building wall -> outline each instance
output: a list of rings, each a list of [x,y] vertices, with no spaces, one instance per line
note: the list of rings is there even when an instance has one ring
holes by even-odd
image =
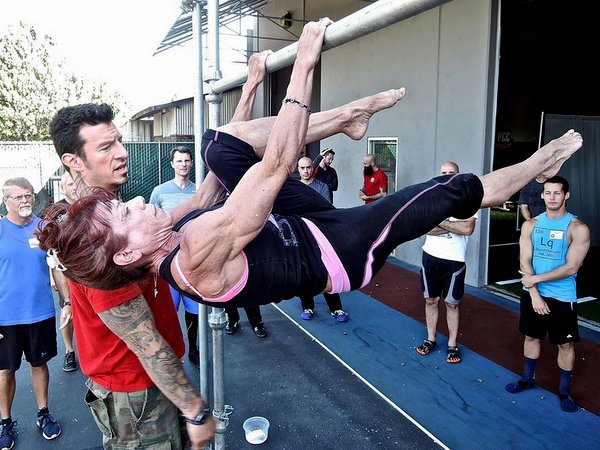
[[[153,137],[153,121],[149,120],[136,120],[134,121],[130,120],[122,127],[123,139],[127,141],[138,142],[144,142],[151,141]]]
[[[437,174],[441,163],[449,159],[457,161],[463,172],[484,173],[490,171],[487,166],[492,149],[487,143],[489,118],[488,87],[490,59],[490,36],[492,28],[492,0],[455,0],[323,53],[321,59],[321,111],[380,91],[403,86],[407,87],[407,96],[395,108],[377,114],[371,122],[366,136],[358,142],[341,135],[335,136],[321,142],[321,146],[333,147],[336,151],[335,167],[341,181],[334,202],[337,207],[349,207],[361,204],[356,193],[362,185],[362,157],[367,151],[367,138],[381,136],[398,137],[397,184],[398,188],[428,179]],[[467,280],[469,284],[482,285],[485,281],[484,263],[479,268],[480,252],[487,256],[486,239],[481,240],[481,234],[488,235],[488,213],[483,213],[469,246]],[[356,10],[365,6],[363,2],[326,2],[332,13],[328,14],[321,1],[306,1],[305,12],[319,11],[319,15],[306,14],[308,20],[326,15],[338,18],[353,12],[347,10],[348,3],[356,3]],[[399,247],[395,253],[398,258],[411,264],[420,265],[422,237]],[[295,2],[275,2],[279,8]]]
[[[194,133],[193,128],[193,98],[182,102],[178,102],[174,105],[168,107],[161,111],[153,115],[154,129],[154,138],[162,138],[162,140],[176,139],[177,140],[193,140]]]
[[[364,139],[355,143],[344,136],[336,136],[323,141],[321,145],[336,148],[336,160],[334,164],[340,176],[340,188],[335,201],[338,208],[361,204],[356,194],[362,183],[362,156],[367,152],[367,137],[398,136],[397,184],[399,188],[427,179],[437,174],[441,163],[449,159],[456,161],[464,172],[484,173],[484,154],[490,150],[485,141],[489,44],[490,2],[475,0],[456,0],[449,3],[324,53],[322,57],[321,76],[321,108],[327,109],[363,96],[394,87],[406,86],[407,94],[398,106],[375,116]],[[485,271],[477,264],[482,233],[487,234],[487,214],[480,215],[479,225],[469,241],[467,282],[477,285],[484,284]],[[422,238],[400,246],[395,253],[396,257],[411,264],[420,265]]]

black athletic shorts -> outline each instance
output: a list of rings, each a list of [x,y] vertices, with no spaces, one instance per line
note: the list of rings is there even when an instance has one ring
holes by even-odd
[[[533,309],[531,296],[528,291],[523,290],[521,295],[519,331],[525,335],[537,339],[544,339],[547,333],[551,344],[558,345],[573,342],[580,342],[580,337],[578,329],[577,310],[577,302],[565,302],[549,297],[542,297],[546,302],[550,310],[550,314],[546,315],[537,314]]]
[[[4,336],[0,341],[0,370],[10,370],[15,371],[19,369],[21,363],[22,355],[25,354],[26,360],[34,367],[41,366],[57,355],[57,343],[55,317],[31,324],[3,326],[0,326],[0,333]]]
[[[237,185],[240,180],[250,167],[260,161],[252,147],[247,143],[233,136],[223,132],[209,129],[204,134],[202,138],[202,157],[208,169],[214,173],[223,187],[230,193]],[[284,215],[294,214],[301,215],[308,212],[324,211],[334,209],[333,205],[318,192],[300,181],[290,176],[283,185],[274,203],[272,213]]]
[[[463,262],[438,258],[428,254],[424,251],[422,256],[421,277],[421,285],[423,294],[425,298],[442,298],[446,303],[455,305],[459,304],[464,295],[464,289],[466,270],[466,264]]]

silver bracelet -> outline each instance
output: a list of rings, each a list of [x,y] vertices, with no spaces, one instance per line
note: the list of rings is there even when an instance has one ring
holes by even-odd
[[[282,102],[282,104],[289,103],[295,104],[307,110],[309,114],[312,112],[309,106],[305,104],[294,98],[284,98]]]

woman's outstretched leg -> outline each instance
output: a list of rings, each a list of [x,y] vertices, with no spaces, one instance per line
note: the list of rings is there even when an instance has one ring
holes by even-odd
[[[317,141],[342,132],[352,139],[357,140],[361,139],[367,131],[370,118],[376,113],[392,107],[406,95],[405,87],[393,89],[359,99],[342,106],[325,111],[311,114],[305,142],[309,143]],[[219,131],[232,135],[250,144],[259,158],[263,156],[265,147],[275,121],[276,117],[267,117],[245,122],[235,122],[219,127]]]
[[[561,167],[583,144],[583,140],[580,134],[571,129],[562,136],[553,140],[539,149],[529,158],[517,164],[500,169],[480,177],[484,191],[484,196],[481,207],[487,207],[499,205],[506,201],[530,181],[534,178],[546,179],[557,174]]]

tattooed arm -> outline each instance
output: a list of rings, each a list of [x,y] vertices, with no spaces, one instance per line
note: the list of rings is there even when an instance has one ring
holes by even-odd
[[[99,313],[99,317],[112,332],[126,343],[128,347],[137,357],[149,376],[166,397],[188,418],[193,419],[204,409],[204,402],[185,374],[182,364],[170,345],[157,330],[153,315],[144,297],[140,295],[131,300]],[[193,444],[202,445],[210,442],[214,434],[215,426],[212,417],[203,424],[199,426],[187,424],[188,434]]]

